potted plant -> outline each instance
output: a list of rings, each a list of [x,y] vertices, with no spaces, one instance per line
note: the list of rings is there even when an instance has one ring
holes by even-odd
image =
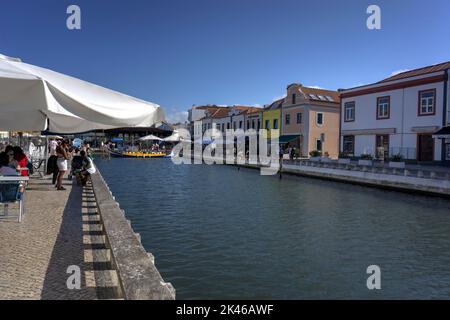
[[[404,169],[405,167],[405,162],[403,161],[403,157],[401,154],[397,154],[390,157],[389,162],[389,167],[391,168],[395,168]]]
[[[313,161],[319,161],[322,153],[321,152],[317,150],[314,150],[309,153],[310,156],[310,160]]]
[[[368,166],[372,166],[373,164],[373,156],[370,154],[361,154],[359,161],[358,159],[358,163],[359,165]]]

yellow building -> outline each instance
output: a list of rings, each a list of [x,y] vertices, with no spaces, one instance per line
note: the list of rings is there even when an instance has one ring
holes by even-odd
[[[263,136],[268,139],[272,138],[279,138],[281,130],[281,113],[282,105],[284,101],[284,98],[274,102],[263,110],[262,115],[262,129],[273,130],[278,130],[275,132],[272,131],[273,135],[271,135],[271,131],[266,131],[266,134]]]

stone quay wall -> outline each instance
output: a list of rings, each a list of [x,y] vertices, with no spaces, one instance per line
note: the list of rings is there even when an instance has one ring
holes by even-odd
[[[449,174],[438,170],[431,167],[426,170],[421,169],[417,170],[390,168],[381,168],[373,166],[363,166],[347,164],[321,162],[306,160],[300,160],[293,163],[283,163],[281,173],[296,175],[348,183],[393,190],[418,193],[450,198],[450,181]],[[257,169],[261,167],[260,165],[238,164],[238,166]]]
[[[434,166],[407,166],[404,168],[399,168],[376,165],[366,165],[348,161],[343,162],[335,160],[320,161],[316,160],[299,159],[292,161],[283,161],[280,172],[288,174],[335,181],[406,192],[411,192],[450,198],[450,170],[446,168]],[[226,164],[256,169],[267,167],[259,164],[247,164],[244,158],[241,163],[235,160],[234,164]],[[215,159],[211,157],[193,157],[193,159],[214,162]]]
[[[91,176],[92,184],[96,200],[97,206],[106,235],[107,243],[111,249],[112,261],[118,274],[121,289],[123,297],[127,300],[175,300],[175,288],[169,283],[165,282],[154,264],[154,258],[151,253],[147,253],[141,243],[140,236],[133,231],[130,221],[126,219],[125,213],[120,207],[98,169],[97,167],[97,173]]]

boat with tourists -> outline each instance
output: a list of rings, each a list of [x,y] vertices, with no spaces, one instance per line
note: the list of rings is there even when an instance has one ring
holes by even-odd
[[[171,158],[169,157],[171,156],[164,152],[144,152],[138,151],[136,152],[132,151],[122,152],[110,151],[111,157],[120,158]]]

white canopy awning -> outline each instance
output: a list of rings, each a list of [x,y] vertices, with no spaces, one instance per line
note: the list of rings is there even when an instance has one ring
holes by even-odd
[[[108,129],[122,127],[149,127],[164,120],[164,114],[159,105],[148,102],[62,74],[46,69],[21,62],[20,59],[12,58],[0,55],[0,130],[29,131],[41,131],[47,129],[52,132],[63,133],[75,133],[88,131],[96,129]]]
[[[178,135],[180,134],[175,133],[168,137],[163,139],[166,142],[178,142],[182,141],[182,138]]]
[[[449,126],[441,128],[439,131],[438,131],[434,133],[432,137],[438,139],[450,139],[450,126]]]
[[[139,140],[144,141],[162,141],[163,139],[158,137],[154,135],[149,135],[139,138]]]

